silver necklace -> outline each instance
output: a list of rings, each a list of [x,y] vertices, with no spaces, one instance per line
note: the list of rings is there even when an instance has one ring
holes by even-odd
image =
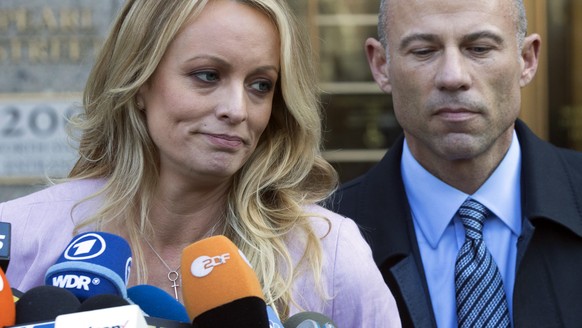
[[[158,258],[168,271],[167,275],[168,279],[172,284],[170,287],[174,289],[175,300],[179,301],[178,290],[179,285],[177,281],[180,277],[179,271],[181,266],[181,264],[174,270],[171,269],[169,265],[168,265],[154,248],[148,240],[148,239],[144,238],[144,239],[150,248]],[[202,239],[206,238],[213,235],[217,227],[223,220],[218,220],[210,230],[206,233]]]
[[[162,263],[167,269],[169,271],[167,275],[168,279],[172,284],[171,286],[174,290],[175,299],[179,301],[178,292],[177,288],[181,286],[177,283],[177,282],[179,278],[179,274],[178,270],[180,269],[181,265],[181,264],[174,270],[172,270],[169,266],[157,252],[148,240],[144,238],[144,239],[150,248],[159,259]]]

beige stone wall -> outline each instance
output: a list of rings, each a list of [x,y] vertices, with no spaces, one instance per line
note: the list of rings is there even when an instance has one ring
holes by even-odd
[[[80,108],[81,93],[96,53],[109,29],[110,23],[122,4],[122,0],[1,0],[0,6],[0,201],[17,197],[40,188],[46,176],[64,176],[74,163],[75,153],[66,136],[66,117]]]

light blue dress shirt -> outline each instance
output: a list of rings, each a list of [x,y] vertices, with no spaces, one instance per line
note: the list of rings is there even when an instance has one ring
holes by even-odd
[[[424,169],[413,157],[405,140],[401,164],[401,171],[407,196],[411,207],[415,231],[431,297],[433,309],[438,327],[444,328],[457,326],[456,304],[454,282],[454,269],[457,254],[465,239],[464,228],[457,213],[458,208],[469,196],[486,206],[493,213],[485,222],[483,232],[484,240],[500,271],[503,280],[511,316],[515,275],[517,244],[517,239],[521,232],[520,176],[521,156],[519,143],[514,131],[512,143],[505,157],[487,181],[472,195],[468,195],[443,182]]]

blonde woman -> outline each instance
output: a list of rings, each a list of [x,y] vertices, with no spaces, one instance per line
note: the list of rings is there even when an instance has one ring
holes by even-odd
[[[8,277],[12,286],[22,291],[41,284],[47,268],[52,265],[74,234],[92,229],[116,233],[130,241],[136,264],[128,285],[149,284],[159,287],[174,295],[167,273],[178,270],[182,249],[208,236],[222,234],[234,242],[248,258],[259,277],[267,303],[284,319],[300,311],[313,311],[325,314],[342,327],[391,327],[400,325],[395,303],[372,259],[370,250],[352,221],[315,205],[329,195],[336,186],[336,173],[321,156],[321,117],[315,71],[307,39],[301,33],[284,0],[198,0],[129,0],[125,5],[114,24],[89,78],[84,95],[84,112],[75,123],[81,134],[78,160],[66,181],[34,194],[0,205],[0,219],[13,223],[13,234],[27,239],[16,237]]]

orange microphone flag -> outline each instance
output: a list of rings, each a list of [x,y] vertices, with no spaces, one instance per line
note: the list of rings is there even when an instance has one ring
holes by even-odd
[[[11,288],[5,275],[2,269],[0,267],[0,327],[10,326],[15,324],[15,303],[13,294]]]
[[[234,243],[224,236],[215,236],[198,241],[185,248],[182,254],[181,269],[183,289],[183,298],[188,314],[192,320],[202,313],[233,301],[249,297],[257,297],[264,300],[262,290],[256,274],[247,259]]]

